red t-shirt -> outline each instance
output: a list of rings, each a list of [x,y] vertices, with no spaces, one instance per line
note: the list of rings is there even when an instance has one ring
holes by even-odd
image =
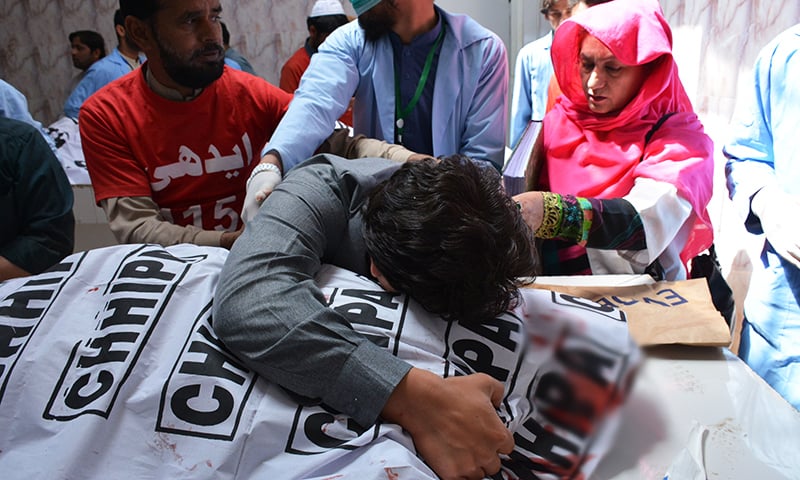
[[[311,58],[308,53],[305,47],[302,47],[295,52],[283,66],[281,70],[280,83],[280,88],[289,93],[294,93],[299,86],[301,78],[310,63]],[[349,126],[353,125],[352,99],[347,110],[343,113],[339,120]]]
[[[236,230],[241,226],[240,217],[249,172],[260,159],[261,151],[286,111],[292,96],[262,79],[226,66],[223,75],[192,101],[180,102],[168,100],[154,93],[146,84],[142,68],[111,83],[90,97],[80,109],[79,123],[83,150],[97,201],[118,197],[150,197],[157,203],[166,219],[180,226],[194,225],[205,230]]]
[[[303,74],[310,64],[310,57],[305,47],[300,47],[286,62],[281,69],[280,84],[280,88],[289,93],[294,93],[299,86],[300,81]]]

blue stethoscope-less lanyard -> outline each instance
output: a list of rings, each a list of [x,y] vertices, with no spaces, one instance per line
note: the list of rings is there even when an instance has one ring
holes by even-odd
[[[445,23],[442,22],[441,28],[436,40],[427,55],[425,63],[414,94],[410,101],[403,108],[401,105],[401,95],[400,88],[399,67],[395,64],[395,116],[396,120],[395,125],[395,144],[403,145],[403,134],[405,119],[415,108],[425,88],[435,56],[443,40],[445,29]]]

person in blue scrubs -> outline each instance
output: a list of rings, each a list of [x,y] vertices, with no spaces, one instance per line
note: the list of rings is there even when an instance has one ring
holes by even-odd
[[[45,140],[52,151],[56,154],[56,146],[53,140],[39,121],[35,120],[29,110],[28,101],[24,94],[10,84],[0,78],[0,117],[4,117],[24,122],[29,124],[37,129]]]
[[[124,17],[118,9],[114,16],[115,31],[118,39],[118,46],[109,54],[94,63],[90,66],[81,80],[70,94],[64,105],[64,113],[67,117],[78,119],[79,110],[84,101],[105,85],[129,73],[139,66],[142,62],[139,49],[126,35],[124,23]]]
[[[451,14],[434,5],[433,0],[351,0],[359,19],[335,30],[319,48],[304,75],[290,108],[266,148],[262,163],[271,163],[285,172],[312,155],[315,150],[332,132],[336,121],[348,107],[351,97],[355,97],[353,112],[354,133],[401,145],[417,153],[436,156],[462,154],[476,161],[490,163],[499,170],[503,165],[507,119],[508,65],[505,46],[498,36],[467,16]],[[249,185],[247,202],[255,202],[274,187],[274,182],[260,181],[257,175]]]
[[[541,13],[548,21],[553,29],[548,33],[534,41],[527,44],[518,52],[515,67],[514,83],[512,92],[509,146],[513,148],[519,140],[526,127],[531,120],[540,121],[544,118],[546,111],[548,88],[553,72],[553,68],[550,53],[554,33],[562,21],[570,16],[572,7],[576,4],[578,0],[542,0]]]
[[[727,184],[730,196],[745,221],[745,228],[752,233],[765,235],[760,262],[756,262],[744,306],[744,319],[739,355],[749,366],[796,408],[800,409],[800,224],[795,217],[800,208],[800,158],[797,147],[797,133],[800,129],[800,23],[779,35],[761,51],[755,65],[753,83],[743,97],[738,122],[734,122],[732,138],[725,146]]]

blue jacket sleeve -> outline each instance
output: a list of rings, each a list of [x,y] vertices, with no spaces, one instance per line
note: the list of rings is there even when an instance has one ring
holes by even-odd
[[[524,47],[519,53],[516,60],[511,105],[511,113],[509,141],[509,147],[513,148],[519,140],[526,126],[531,119],[532,111],[532,106],[529,58]]]
[[[751,212],[750,205],[752,198],[758,191],[767,186],[780,188],[789,193],[800,194],[800,188],[797,181],[800,177],[800,162],[796,161],[795,135],[800,128],[800,117],[796,109],[800,102],[800,87],[797,82],[800,77],[800,35],[788,31],[762,50],[755,64],[753,82],[740,98],[736,118],[732,125],[730,139],[722,150],[727,159],[725,168],[728,191],[736,209],[744,220],[746,228],[752,233],[759,234],[763,233],[758,217]]]
[[[328,37],[317,53],[312,56],[311,62],[304,74],[289,109],[272,136],[271,140],[264,150],[276,150],[280,153],[285,172],[309,157],[333,131],[336,121],[346,110],[359,82],[358,62],[357,57],[361,48],[354,30],[344,25]]]
[[[468,112],[463,124],[462,144],[458,152],[471,158],[490,162],[499,170],[503,169],[508,115],[508,61],[505,46],[498,37],[493,36],[488,39],[483,52],[483,60],[477,87]]]

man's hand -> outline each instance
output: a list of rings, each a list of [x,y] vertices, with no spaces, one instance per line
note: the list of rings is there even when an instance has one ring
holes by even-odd
[[[777,186],[768,186],[761,189],[753,198],[751,204],[752,211],[759,217],[764,233],[777,254],[800,269],[800,225],[791,213],[800,210],[800,197],[788,194]]]
[[[232,232],[227,232],[223,233],[220,239],[220,246],[229,250],[231,249],[234,243],[244,231],[244,225],[236,231]]]
[[[254,169],[247,183],[242,213],[241,217],[245,222],[249,222],[256,214],[261,204],[279,183],[282,179],[280,159],[275,155],[271,153],[267,153],[261,160],[261,161]]]
[[[480,479],[497,473],[501,466],[499,454],[509,454],[514,448],[513,436],[500,419],[495,408],[500,405],[504,394],[503,384],[485,374],[475,374],[444,379],[427,371],[413,367],[391,395],[382,413],[382,418],[402,426],[411,435],[418,453],[443,480],[456,479]]]
[[[411,162],[417,161],[421,161],[431,159],[438,161],[438,159],[430,155],[422,154],[418,153],[414,153],[408,157],[406,161]]]

